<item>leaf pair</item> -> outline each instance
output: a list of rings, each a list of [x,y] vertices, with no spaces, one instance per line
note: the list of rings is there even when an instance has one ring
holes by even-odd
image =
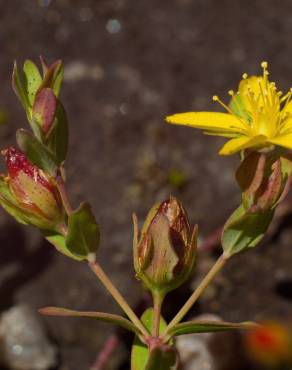
[[[129,320],[121,316],[100,312],[78,311],[55,307],[47,307],[39,310],[40,313],[48,316],[77,317],[93,318],[99,321],[112,323],[132,332],[136,335],[132,348],[131,361],[131,370],[175,370],[177,367],[177,355],[171,338],[167,343],[159,342],[153,345],[150,351],[148,347],[140,338],[141,333]],[[168,334],[172,337],[185,334],[229,331],[227,330],[250,329],[258,325],[249,322],[239,323],[234,323],[215,321],[191,321],[178,324],[172,328]],[[142,316],[141,320],[150,333],[153,323],[153,308],[148,308]],[[160,335],[164,332],[167,325],[163,318],[160,319]],[[155,337],[149,340],[155,340]]]
[[[258,325],[250,322],[235,323],[216,321],[188,321],[190,322],[185,322],[175,325],[166,335],[169,339],[167,344],[163,343],[160,348],[156,346],[154,351],[149,351],[148,347],[136,336],[132,347],[131,364],[131,370],[175,370],[177,367],[177,358],[172,339],[173,337],[186,334],[200,333],[219,332],[233,330],[249,329]],[[144,312],[141,318],[141,320],[150,332],[153,324],[153,309],[151,308]],[[166,323],[161,317],[160,326],[160,333],[163,339],[165,335]]]

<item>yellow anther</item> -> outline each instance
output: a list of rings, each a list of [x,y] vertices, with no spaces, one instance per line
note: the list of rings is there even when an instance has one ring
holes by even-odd
[[[247,79],[248,75],[247,73],[244,73],[242,76],[243,79]]]
[[[215,94],[212,98],[213,101],[218,101],[219,99],[220,98],[216,95]]]
[[[230,96],[234,96],[234,91],[233,90],[229,90],[228,93]]]
[[[268,68],[268,63],[265,61],[264,60],[261,64],[261,67],[264,69]]]

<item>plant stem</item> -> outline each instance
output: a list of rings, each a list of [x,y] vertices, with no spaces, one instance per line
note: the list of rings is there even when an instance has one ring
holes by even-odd
[[[93,256],[89,256],[88,261],[91,269],[99,279],[105,287],[122,309],[135,326],[139,329],[143,336],[148,337],[149,333],[127,302],[114,285],[98,263],[95,260],[95,255]],[[56,182],[67,216],[74,212],[67,194],[64,182],[60,173],[56,177]]]
[[[154,314],[152,330],[152,336],[154,337],[158,337],[159,335],[160,324],[161,310],[162,304],[164,299],[164,295],[159,293],[154,293],[153,296],[153,302],[154,306],[153,308]]]
[[[90,262],[89,265],[91,269],[98,278],[102,283],[107,290],[112,296],[132,322],[140,331],[145,337],[149,337],[149,334],[147,330],[124,298],[114,285],[106,274],[101,267],[97,262]]]
[[[73,211],[73,209],[71,205],[66,191],[64,182],[60,174],[59,173],[56,177],[56,181],[57,187],[59,191],[62,201],[64,207],[67,214],[68,215],[70,215]]]
[[[201,282],[184,305],[179,311],[177,314],[168,325],[164,333],[167,334],[169,330],[179,323],[191,308],[197,300],[205,290],[217,274],[222,268],[225,264],[229,257],[223,253],[218,259],[211,269]]]

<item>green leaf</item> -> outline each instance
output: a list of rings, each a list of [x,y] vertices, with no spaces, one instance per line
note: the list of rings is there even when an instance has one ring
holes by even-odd
[[[54,155],[37,139],[29,132],[23,129],[19,129],[16,134],[16,137],[19,148],[25,153],[29,160],[39,168],[50,174],[51,176],[55,176],[58,168]]]
[[[81,311],[77,311],[69,309],[58,307],[46,307],[38,310],[43,315],[51,316],[72,317],[81,317],[92,318],[104,322],[108,322],[120,326],[129,331],[139,334],[139,330],[127,319],[119,315],[112,314],[100,312]]]
[[[51,68],[55,69],[54,70],[54,73],[53,78],[52,87],[56,96],[58,97],[60,92],[61,87],[64,73],[64,70],[63,65],[61,60],[55,62]]]
[[[170,330],[168,334],[172,336],[177,336],[186,334],[201,333],[219,332],[224,331],[234,330],[249,329],[253,328],[257,326],[257,324],[250,322],[235,323],[215,321],[197,321],[193,320],[195,321],[183,322],[176,325]]]
[[[31,61],[30,60],[26,60],[24,64],[23,70],[24,74],[24,87],[27,98],[30,105],[31,106],[33,105],[35,98],[36,93],[41,85],[42,81],[42,78],[38,69],[35,64]]]
[[[66,158],[68,147],[69,135],[68,122],[66,113],[63,106],[60,101],[57,102],[56,117],[56,121],[53,129],[48,139],[48,146],[55,154],[58,163],[60,166]]]
[[[80,257],[79,257],[72,253],[71,252],[66,244],[66,240],[64,236],[58,233],[54,233],[47,231],[46,231],[43,233],[45,238],[60,252],[68,257],[78,261],[81,261],[85,259]]]
[[[52,65],[48,66],[47,66],[42,58],[41,57],[42,68],[43,66],[44,78],[41,86],[42,88],[46,87],[50,87],[54,92],[57,98],[59,95],[63,78],[64,70],[63,65],[61,60],[59,60],[55,61]]]
[[[23,85],[23,81],[22,81],[19,73],[18,70],[16,62],[15,61],[12,76],[12,86],[15,93],[18,97],[21,103],[27,114],[28,114],[29,108],[29,102]]]
[[[272,220],[274,214],[274,210],[269,210],[262,212],[251,212],[246,210],[242,203],[234,212],[227,221],[224,227],[221,241],[224,252],[231,256],[242,251],[247,248],[255,247],[261,240],[264,236]]]
[[[38,140],[38,141],[42,143],[43,141],[43,133],[42,133],[40,125],[38,123],[35,118],[31,117],[33,118],[29,119],[29,123],[34,135]]]
[[[148,370],[152,369],[159,370],[170,370],[171,368],[169,364],[169,358],[162,358],[160,351],[156,351],[149,356],[149,351],[147,346],[136,336],[132,347],[131,360],[131,370]],[[141,320],[147,329],[151,332],[153,323],[153,308],[149,308],[142,314]],[[159,332],[161,333],[165,330],[167,325],[163,318],[161,318],[160,323],[160,327]],[[152,367],[157,365],[157,359],[161,363],[156,367]]]
[[[90,255],[95,253],[99,245],[100,235],[99,228],[97,224],[94,216],[88,203],[82,203],[79,208],[69,215],[68,220],[68,231],[66,239],[66,243],[70,252],[79,258],[83,259],[87,259]]]

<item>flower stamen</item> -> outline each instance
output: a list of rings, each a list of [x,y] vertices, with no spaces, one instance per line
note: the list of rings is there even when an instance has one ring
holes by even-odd
[[[236,127],[236,129],[238,129],[243,132],[247,129],[248,130],[250,130],[250,128],[248,124],[242,119],[233,113],[233,111],[216,95],[215,94],[212,98],[212,99],[214,102],[218,102],[228,113],[235,117],[239,121],[241,125],[244,125],[244,128],[240,127]]]
[[[204,130],[204,132],[210,135],[216,135],[231,138],[221,150],[219,154],[228,155],[249,148],[256,150],[267,148],[269,151],[273,145],[279,146],[292,150],[292,88],[285,94],[278,90],[275,82],[269,80],[268,62],[264,61],[261,63],[262,73],[259,75],[254,75],[250,76],[246,73],[243,74],[237,91],[229,90],[228,93],[231,97],[230,104],[225,104],[217,95],[213,96],[213,100],[219,103],[227,113],[205,112],[192,112],[175,115],[168,117],[168,122],[179,124],[183,124]],[[184,116],[186,120],[184,124]]]

